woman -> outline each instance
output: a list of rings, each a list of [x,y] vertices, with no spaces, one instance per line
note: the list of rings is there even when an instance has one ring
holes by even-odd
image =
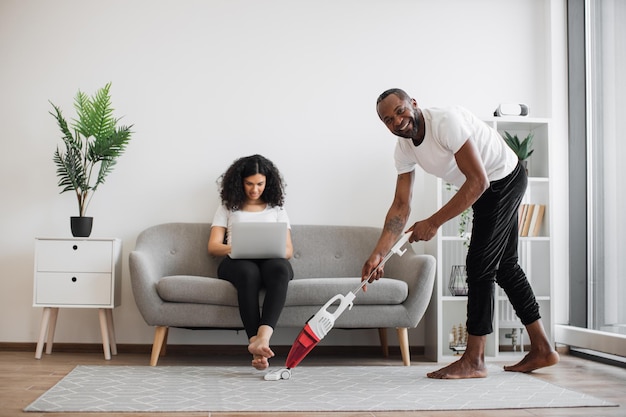
[[[240,315],[249,339],[248,351],[253,355],[252,366],[260,371],[269,367],[268,359],[275,355],[270,346],[270,340],[285,302],[288,284],[293,277],[293,270],[288,260],[293,254],[289,220],[284,206],[284,188],[282,176],[273,163],[261,155],[252,155],[235,161],[218,180],[222,205],[218,209],[214,217],[208,244],[209,254],[217,256],[225,256],[218,268],[218,277],[232,283],[237,290]],[[286,246],[286,259],[279,258],[265,259],[232,259],[228,256],[231,250],[231,244],[229,231],[232,224],[239,222],[286,222],[288,226]],[[262,311],[259,304],[259,293],[263,287],[266,291]]]

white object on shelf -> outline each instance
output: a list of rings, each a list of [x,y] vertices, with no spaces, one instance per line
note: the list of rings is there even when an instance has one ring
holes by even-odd
[[[529,108],[526,104],[508,103],[501,103],[494,112],[494,116],[500,117],[501,116],[528,116],[529,112]]]

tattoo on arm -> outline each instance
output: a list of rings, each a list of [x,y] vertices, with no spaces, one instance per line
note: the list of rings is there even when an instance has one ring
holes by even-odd
[[[384,229],[394,234],[398,234],[402,233],[405,222],[403,220],[400,216],[395,216],[390,218],[385,222]]]

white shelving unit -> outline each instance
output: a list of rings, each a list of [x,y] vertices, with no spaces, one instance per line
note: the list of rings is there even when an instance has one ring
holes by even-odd
[[[505,118],[495,117],[485,121],[494,127],[502,134],[506,131],[523,139],[529,132],[534,132],[534,152],[528,160],[528,168],[529,178],[527,190],[522,203],[545,205],[545,213],[537,236],[519,237],[519,261],[533,287],[539,305],[543,323],[552,342],[554,333],[552,292],[553,274],[551,227],[551,186],[549,165],[550,153],[550,124],[548,119],[530,118]],[[460,216],[446,223],[439,231],[436,240],[437,276],[432,298],[426,316],[425,354],[431,361],[446,362],[454,359],[454,353],[449,347],[449,337],[453,326],[465,325],[467,296],[453,296],[448,289],[452,265],[465,265],[466,247],[466,238],[458,235]],[[494,332],[488,336],[485,354],[487,358],[495,358],[503,352],[513,350],[512,335],[516,333],[517,338],[516,351],[521,351],[524,345],[529,343],[523,328],[503,291],[497,286],[494,317]],[[441,180],[437,182],[437,207],[440,207],[451,198],[455,190]]]

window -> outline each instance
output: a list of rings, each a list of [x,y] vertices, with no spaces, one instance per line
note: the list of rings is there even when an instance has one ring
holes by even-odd
[[[593,339],[599,338],[603,341],[580,342],[586,338],[573,338],[568,344],[625,356],[626,321],[626,178],[621,171],[626,172],[626,141],[621,135],[619,122],[626,114],[626,33],[626,2],[619,0],[569,0],[568,6],[569,93],[570,107],[570,149],[569,154],[570,180],[570,324],[575,327],[595,331]]]

